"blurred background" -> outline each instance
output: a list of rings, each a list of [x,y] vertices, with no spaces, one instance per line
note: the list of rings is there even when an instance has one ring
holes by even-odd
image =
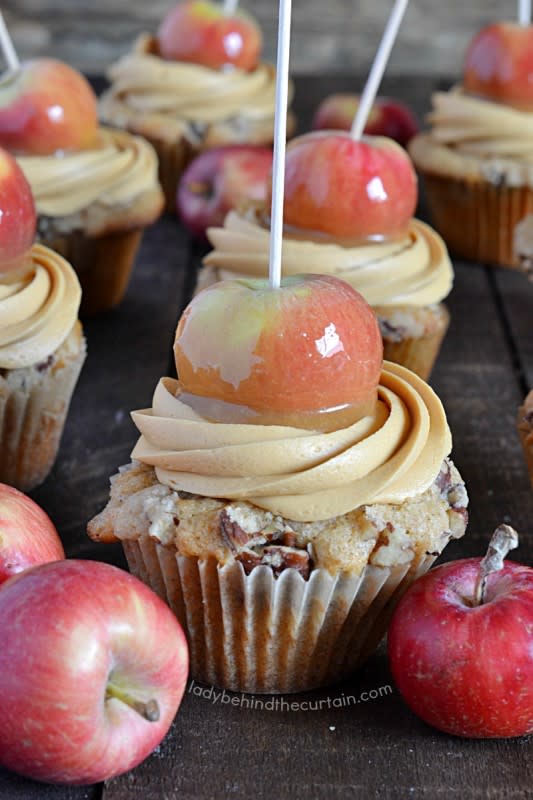
[[[103,73],[107,65],[127,50],[135,37],[142,31],[155,31],[165,12],[175,4],[170,0],[12,0],[1,5],[20,56],[52,55],[65,60],[91,74]],[[293,73],[361,73],[367,70],[392,5],[392,0],[293,0],[293,24],[291,64]],[[465,47],[470,37],[481,27],[491,21],[516,18],[517,0],[411,0],[389,67],[389,74],[454,76],[459,74]],[[271,61],[275,58],[278,0],[245,0],[242,5],[259,19],[265,39],[265,57]]]

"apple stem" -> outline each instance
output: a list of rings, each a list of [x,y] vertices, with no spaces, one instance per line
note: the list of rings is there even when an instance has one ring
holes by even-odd
[[[5,22],[2,12],[0,12],[0,45],[2,49],[5,60],[10,71],[17,71],[20,67],[20,62]]]
[[[530,25],[531,19],[531,0],[519,0],[518,7],[518,21],[520,26],[526,27]]]
[[[396,0],[395,4],[390,15],[367,80],[351,127],[351,137],[355,140],[360,140],[377,93],[404,15],[408,4],[408,0]]]
[[[133,709],[145,719],[150,722],[157,722],[160,717],[160,711],[158,703],[155,699],[151,699],[146,702],[138,700],[112,683],[108,683],[106,690],[106,700],[114,698],[124,703]]]
[[[291,0],[280,0],[279,7],[275,115],[272,178],[272,193],[269,268],[269,281],[271,288],[276,289],[280,287],[283,234],[283,220],[285,164],[289,69],[291,14]]]
[[[496,528],[489,544],[486,554],[480,564],[480,568],[474,592],[474,606],[482,605],[485,601],[485,595],[487,580],[490,574],[503,569],[505,557],[511,549],[518,547],[518,534],[510,525],[502,524]]]
[[[238,5],[239,0],[224,0],[223,11],[224,15],[228,16],[232,16],[236,12]]]

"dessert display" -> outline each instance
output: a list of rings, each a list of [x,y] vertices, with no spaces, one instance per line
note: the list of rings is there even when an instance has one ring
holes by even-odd
[[[533,390],[528,393],[518,412],[517,426],[532,485],[533,487]]]
[[[393,616],[388,635],[388,645],[391,669],[398,688],[411,709],[429,724],[452,735],[473,738],[494,738],[522,736],[533,733],[533,568],[504,559],[509,550],[519,546],[516,531],[508,525],[500,525],[495,531],[485,557],[464,559],[439,566],[415,582],[401,600]]]
[[[432,129],[414,138],[410,145],[410,152],[417,168],[424,177],[428,200],[434,223],[452,252],[458,257],[508,267],[528,267],[527,261],[516,247],[517,228],[533,214],[533,187],[531,171],[531,122],[533,110],[533,75],[530,56],[533,39],[533,26],[508,22],[489,25],[475,36],[466,52],[462,82],[447,92],[437,92],[432,96],[433,110],[428,118]]]
[[[395,598],[432,563],[451,538],[464,535],[468,500],[462,479],[448,457],[452,445],[444,411],[436,395],[418,376],[402,367],[382,361],[382,344],[377,321],[369,306],[353,288],[333,276],[286,277],[277,290],[263,280],[237,280],[217,283],[195,296],[179,321],[174,348],[179,381],[163,377],[155,390],[152,407],[132,414],[141,435],[129,464],[111,479],[111,498],[106,508],[88,524],[89,535],[96,541],[121,541],[131,570],[165,598],[186,630],[191,649],[191,676],[208,684],[250,692],[291,692],[320,686],[344,677],[372,652],[384,633]]]
[[[204,0],[187,0],[171,10],[163,21],[156,35],[142,34],[132,51],[109,68],[108,75],[112,87],[101,97],[100,114],[104,121],[145,137],[154,145],[159,157],[161,182],[165,193],[167,210],[175,211],[177,185],[186,165],[201,151],[222,145],[241,144],[270,145],[273,140],[275,88],[275,69],[260,60],[261,35],[256,23],[242,10],[227,15],[221,5]],[[289,112],[288,123],[289,135],[295,128],[295,117]]]
[[[204,240],[209,227],[222,225],[228,212],[246,202],[265,200],[267,183],[272,167],[272,152],[269,148],[247,145],[230,145],[206,151],[195,158],[189,165],[180,179],[177,195],[177,209],[181,220],[194,236]]]
[[[83,289],[82,313],[94,313],[114,307],[122,299],[144,228],[157,218],[162,208],[162,193],[157,180],[157,159],[152,147],[141,138],[119,131],[98,127],[96,98],[86,79],[64,63],[51,59],[41,59],[20,64],[18,68],[5,74],[0,85],[0,145],[14,153],[32,188],[38,213],[38,236],[40,241],[65,257],[76,270]]]
[[[389,137],[405,147],[419,130],[417,119],[411,109],[404,103],[394,98],[382,97],[376,97],[372,106],[364,127],[364,133],[369,135]],[[328,130],[337,129],[350,131],[360,103],[359,95],[352,93],[337,93],[328,96],[321,101],[314,114],[311,126],[313,130]]]
[[[40,244],[33,245],[36,226],[36,213],[30,188],[19,166],[6,151],[0,151],[0,481],[26,491],[40,484],[47,476],[55,460],[72,393],[85,358],[85,342],[80,324],[77,318],[81,295],[79,282],[69,263],[56,253]]]
[[[449,323],[449,315],[442,301],[451,289],[453,277],[452,267],[443,241],[429,226],[413,218],[417,200],[416,175],[404,150],[392,140],[381,137],[364,137],[358,142],[345,132],[315,132],[293,140],[287,147],[284,214],[283,267],[286,275],[307,271],[337,275],[360,291],[374,309],[379,319],[387,359],[402,364],[427,380]],[[208,229],[208,237],[214,249],[204,260],[205,266],[199,277],[199,289],[217,280],[240,276],[257,277],[267,274],[270,219],[268,198],[265,204],[252,204],[227,216],[223,227]]]

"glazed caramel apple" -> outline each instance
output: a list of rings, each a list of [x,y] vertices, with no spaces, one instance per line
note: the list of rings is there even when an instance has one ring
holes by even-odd
[[[404,103],[394,98],[380,96],[375,99],[364,128],[364,133],[368,135],[389,137],[405,148],[413,136],[418,132],[419,127],[415,116],[410,108]],[[360,96],[353,93],[335,93],[324,98],[317,108],[312,121],[312,130],[327,130],[336,129],[350,131],[355,116],[360,104]]]
[[[20,64],[20,69],[6,73],[0,80],[0,145],[19,155],[50,155],[60,151],[78,151],[95,145],[97,133],[97,105],[94,93],[86,79],[78,72],[63,62],[52,59],[37,59]]]
[[[341,239],[347,239],[354,243],[395,239],[406,233],[417,204],[417,178],[410,159],[398,144],[388,138],[364,136],[361,140],[354,140],[347,132],[320,131],[296,138],[288,145],[286,160],[284,219],[286,225]]]
[[[299,275],[283,279],[279,289],[273,289],[266,280],[239,280],[219,282],[196,296],[183,314],[177,329],[174,350],[181,390],[180,399],[211,421],[292,426],[327,431],[346,427],[374,410],[382,362],[382,341],[376,317],[362,296],[350,286],[337,278],[313,275]]]
[[[30,260],[30,251],[35,238],[36,224],[36,211],[30,187],[21,169],[13,157],[7,152],[0,147],[0,279],[7,273],[23,269]]]
[[[253,19],[240,10],[233,14],[225,14],[223,6],[206,0],[188,0],[179,4],[168,13],[161,24],[157,37],[160,56],[165,59],[195,63],[214,69],[219,69],[230,66],[246,71],[251,71],[257,67],[262,46],[262,37],[259,27]]]

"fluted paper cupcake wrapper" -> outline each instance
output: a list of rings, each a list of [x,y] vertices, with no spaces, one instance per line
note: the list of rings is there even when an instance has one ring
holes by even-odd
[[[533,191],[528,187],[499,186],[486,181],[453,178],[423,173],[426,192],[434,226],[442,236],[453,255],[469,260],[520,269],[519,259],[514,250],[514,237],[515,227],[524,217],[533,212]]]
[[[214,558],[202,559],[178,555],[174,549],[157,544],[147,535],[122,542],[130,570],[159,594],[171,607],[186,632],[190,649],[191,676],[199,681],[229,690],[256,693],[299,692],[330,684],[347,676],[372,653],[384,634],[396,602],[416,577],[428,570],[435,559],[435,555],[425,555],[408,563],[389,568],[367,565],[360,576],[344,573],[333,575],[322,569],[314,570],[306,582],[295,569],[288,569],[275,578],[271,569],[261,566],[246,575],[239,562],[220,566]]]
[[[53,466],[59,446],[72,394],[86,355],[85,341],[79,330],[70,335],[79,338],[79,348],[61,356],[64,361],[64,365],[44,371],[36,380],[26,380],[24,374],[35,368],[21,369],[15,386],[0,376],[0,482],[6,483],[24,491],[29,491],[44,481]]]
[[[417,337],[407,337],[396,343],[383,338],[384,350],[383,355],[384,359],[399,364],[416,373],[424,380],[428,381],[441,347],[442,342],[449,326],[449,313],[441,307],[435,319],[434,330],[429,334]]]
[[[178,185],[182,175],[189,164],[200,151],[200,147],[196,147],[183,137],[177,141],[169,142],[152,138],[144,134],[156,151],[159,163],[159,179],[165,198],[165,210],[169,213],[176,213],[176,197]]]

